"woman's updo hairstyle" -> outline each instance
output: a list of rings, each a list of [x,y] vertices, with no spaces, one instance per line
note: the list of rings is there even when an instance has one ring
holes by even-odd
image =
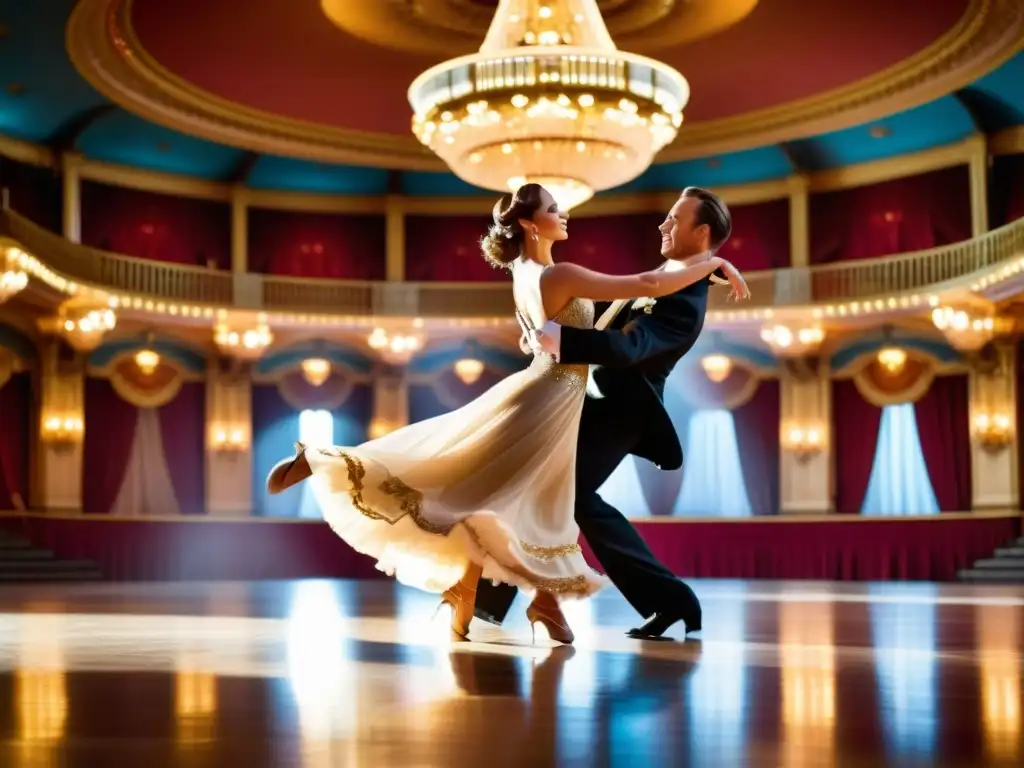
[[[480,243],[483,257],[491,266],[501,269],[509,269],[511,265],[521,254],[526,235],[520,222],[521,219],[531,220],[541,204],[541,184],[529,183],[522,186],[513,194],[506,193],[498,200],[493,209],[493,223]]]

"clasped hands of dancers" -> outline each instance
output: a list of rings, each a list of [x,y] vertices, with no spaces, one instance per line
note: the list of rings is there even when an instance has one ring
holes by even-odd
[[[534,356],[531,364],[456,411],[407,426],[356,447],[297,446],[296,455],[275,465],[266,482],[274,494],[309,478],[326,522],[354,549],[377,559],[377,567],[405,584],[441,594],[452,610],[452,630],[465,638],[473,616],[501,625],[518,588],[534,593],[526,612],[532,627],[541,622],[553,640],[572,644],[574,637],[559,605],[562,600],[590,596],[610,580],[647,622],[627,634],[639,639],[660,639],[668,628],[682,620],[688,633],[701,630],[701,606],[692,590],[657,560],[630,522],[597,494],[599,488],[629,453],[641,457],[668,471],[682,466],[682,447],[662,402],[666,377],[697,340],[705,319],[710,281],[729,282],[733,299],[747,299],[750,293],[739,271],[715,253],[731,234],[731,215],[718,196],[699,188],[686,188],[659,227],[664,265],[644,273],[615,277],[552,259],[552,244],[568,238],[568,216],[542,186],[528,183],[495,204],[491,229],[481,241],[483,256],[491,265],[511,271],[517,318],[523,329],[522,350]],[[581,531],[608,576],[597,573],[585,561],[578,541]]]

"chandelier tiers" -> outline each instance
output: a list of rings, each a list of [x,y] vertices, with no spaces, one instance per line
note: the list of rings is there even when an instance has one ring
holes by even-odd
[[[689,83],[673,68],[645,57],[617,51],[594,0],[501,0],[479,53],[450,60],[423,72],[409,87],[408,97],[413,110],[413,132],[419,140],[441,158],[457,176],[474,185],[504,193],[531,181],[545,185],[562,207],[568,210],[590,199],[595,192],[620,186],[638,177],[678,132],[689,97]]]

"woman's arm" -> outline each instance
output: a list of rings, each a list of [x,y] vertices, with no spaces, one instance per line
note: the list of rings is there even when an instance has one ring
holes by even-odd
[[[597,301],[611,301],[641,297],[658,298],[669,295],[697,282],[724,266],[725,261],[715,255],[706,260],[677,271],[655,270],[633,275],[614,276],[596,272],[568,262],[557,264],[545,270],[541,278],[542,291],[545,310],[549,317],[553,316],[573,298],[585,298]]]

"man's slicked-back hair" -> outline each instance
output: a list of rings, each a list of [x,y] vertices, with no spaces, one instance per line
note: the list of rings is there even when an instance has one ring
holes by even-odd
[[[731,214],[725,203],[714,193],[698,187],[687,187],[682,192],[683,197],[695,198],[701,201],[701,205],[694,212],[694,226],[705,224],[709,225],[711,249],[716,250],[731,236],[732,225]]]

